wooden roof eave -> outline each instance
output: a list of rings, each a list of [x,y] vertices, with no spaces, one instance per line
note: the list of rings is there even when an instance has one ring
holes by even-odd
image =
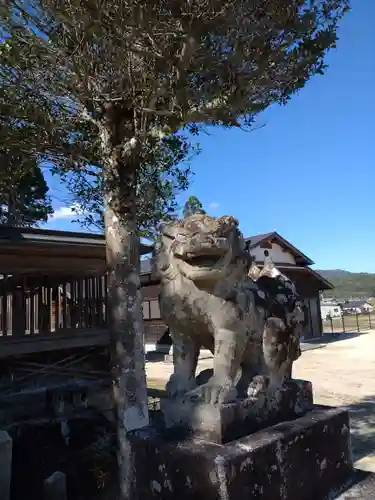
[[[330,290],[334,288],[334,285],[327,280],[321,275],[317,272],[309,267],[302,266],[288,265],[283,265],[281,264],[276,266],[280,271],[288,273],[288,271],[293,273],[294,272],[299,273],[302,275],[308,276],[314,279],[319,285],[319,290],[323,291],[326,290]]]
[[[49,238],[40,229],[35,238],[35,233],[28,234],[28,238],[23,238],[20,231],[5,233],[4,228],[0,228],[0,274],[49,274],[75,276],[83,276],[104,274],[107,269],[105,240],[102,236],[94,238],[83,235],[82,239],[78,237],[80,233],[73,233],[72,239],[70,235],[60,238],[54,237]],[[147,254],[152,251],[152,247],[141,243],[141,255]]]
[[[21,228],[4,225],[0,225],[0,245],[7,242],[19,243],[27,241],[32,242],[43,242],[49,244],[61,244],[91,246],[99,245],[100,246],[105,246],[105,240],[104,235],[100,234],[87,233],[34,228]],[[152,246],[142,243],[141,246],[141,253],[150,253],[152,250]]]

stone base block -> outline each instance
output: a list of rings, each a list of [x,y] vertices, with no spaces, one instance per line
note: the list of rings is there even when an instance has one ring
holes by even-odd
[[[166,398],[161,400],[161,408],[164,418],[166,428],[179,428],[182,434],[188,435],[219,443],[225,443],[244,436],[277,423],[298,418],[313,408],[313,399],[312,386],[310,382],[301,380],[290,380],[269,400],[238,399],[234,402],[217,405],[207,404],[188,396],[176,399],[170,399]]]
[[[170,432],[158,433],[150,427],[129,433],[136,465],[136,477],[139,500],[176,500],[216,500],[220,499],[231,500],[247,499],[258,500],[326,500],[346,482],[353,471],[351,458],[348,413],[341,409],[317,408],[294,421],[285,422],[223,445],[198,439],[180,440],[172,437]]]

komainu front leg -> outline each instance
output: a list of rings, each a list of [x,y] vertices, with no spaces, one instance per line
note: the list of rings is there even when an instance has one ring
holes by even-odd
[[[241,332],[230,329],[220,329],[216,332],[215,339],[215,348],[213,364],[213,375],[209,381],[194,391],[197,394],[207,403],[212,404],[229,402],[235,400],[237,396],[236,386],[240,375],[240,365],[246,340],[246,334],[241,335]]]
[[[174,397],[184,394],[196,387],[195,375],[199,353],[199,345],[190,338],[188,338],[180,334],[170,333],[173,340],[173,357],[174,371],[169,380],[166,386],[166,391],[169,396]]]

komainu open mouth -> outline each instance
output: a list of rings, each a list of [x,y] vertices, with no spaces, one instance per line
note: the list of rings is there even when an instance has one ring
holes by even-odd
[[[219,255],[198,255],[196,256],[191,256],[184,258],[185,262],[192,266],[201,267],[212,267],[214,266],[222,260],[223,256]]]

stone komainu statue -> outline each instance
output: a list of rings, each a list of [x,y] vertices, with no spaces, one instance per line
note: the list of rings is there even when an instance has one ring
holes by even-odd
[[[179,396],[188,393],[208,403],[228,402],[240,397],[255,397],[260,390],[278,388],[291,377],[292,363],[300,356],[299,341],[299,327],[303,320],[300,303],[293,283],[279,272],[268,258],[262,270],[253,265],[242,235],[238,228],[238,221],[229,215],[216,219],[204,214],[196,214],[163,226],[160,239],[155,248],[155,262],[162,281],[160,299],[161,315],[170,329],[173,341],[174,371],[167,385],[167,391],[170,396]],[[195,374],[200,347],[211,350],[214,354],[213,365],[213,375],[207,383],[197,387]]]

